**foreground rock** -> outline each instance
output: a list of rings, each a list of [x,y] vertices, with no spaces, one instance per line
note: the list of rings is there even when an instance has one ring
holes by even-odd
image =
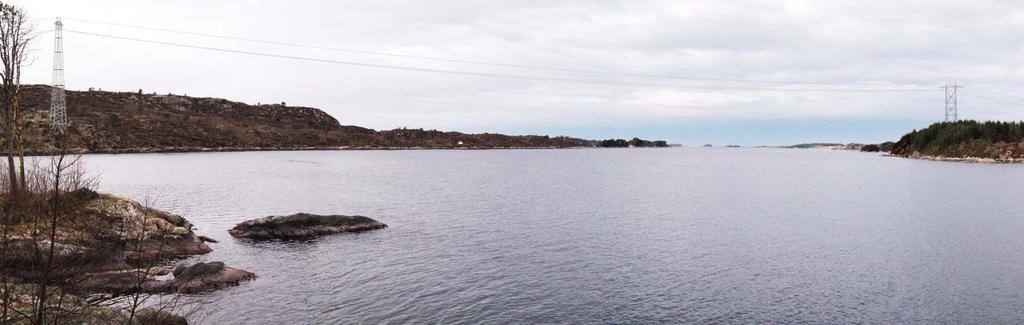
[[[209,253],[212,249],[195,234],[192,225],[181,216],[145,207],[134,201],[107,194],[100,194],[86,189],[66,194],[66,202],[75,208],[75,212],[65,221],[57,235],[53,261],[58,265],[49,276],[66,277],[78,274],[93,273],[132,269],[154,264],[158,260]],[[40,275],[34,267],[39,263],[38,251],[45,250],[49,243],[45,238],[33,237],[26,226],[14,225],[5,250],[1,253],[10,266],[0,271],[9,276],[30,281]]]
[[[186,318],[181,316],[175,315],[166,311],[150,309],[143,309],[135,316],[135,320],[131,324],[148,325],[188,325],[188,322]]]
[[[223,262],[199,262],[189,266],[179,266],[172,271],[165,268],[155,268],[105,272],[88,274],[84,281],[78,285],[78,289],[88,292],[119,294],[129,294],[137,292],[152,293],[178,293],[189,294],[215,290],[237,285],[256,278],[254,273],[226,266]],[[161,279],[157,278],[169,274],[174,276],[169,279]]]
[[[349,232],[359,232],[385,228],[387,225],[376,220],[363,216],[327,215],[317,215],[305,213],[299,213],[287,216],[271,216],[247,221],[237,225],[228,232],[233,236],[239,238],[245,238],[257,240],[270,240],[307,239],[325,235]]]
[[[193,225],[182,216],[146,207],[133,200],[87,190],[67,193],[66,201],[74,210],[58,231],[54,254],[54,266],[48,275],[52,281],[61,280],[72,284],[67,290],[89,293],[123,294],[140,291],[149,292],[195,292],[221,288],[256,277],[251,273],[217,264],[211,269],[208,265],[199,266],[207,272],[189,271],[184,278],[178,277],[172,280],[157,280],[158,276],[172,273],[169,268],[159,266],[177,258],[205,254],[212,251],[203,238],[195,233]],[[41,259],[38,252],[47,250],[50,242],[45,238],[32,237],[28,226],[15,224],[0,255],[7,264],[0,271],[8,280],[17,283],[30,283],[39,281],[43,275],[38,269]]]

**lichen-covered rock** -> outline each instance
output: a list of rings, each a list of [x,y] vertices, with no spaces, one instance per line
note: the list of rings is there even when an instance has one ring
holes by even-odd
[[[178,215],[146,207],[138,202],[108,194],[96,194],[84,208],[84,214],[90,216],[90,233],[99,240],[108,242],[119,241],[125,242],[126,260],[132,262],[209,253],[212,249],[192,231],[193,225],[184,218]]]
[[[306,239],[326,235],[347,232],[359,232],[384,228],[388,226],[376,220],[363,216],[327,215],[317,215],[305,213],[299,213],[287,216],[271,216],[242,222],[228,231],[231,235],[238,238],[245,238],[257,240],[288,239]]]
[[[170,234],[178,236],[185,236],[190,234],[189,230],[183,227],[174,227],[170,232]]]
[[[186,237],[191,236],[193,225],[181,216],[166,212],[146,207],[135,201],[108,194],[93,193],[94,195],[85,206],[83,213],[96,217],[89,222],[101,222],[103,227],[96,227],[102,236],[137,239],[142,238],[146,239],[171,235]]]
[[[152,275],[137,270],[156,265],[167,259],[208,253],[213,250],[193,231],[193,226],[181,216],[146,207],[135,201],[107,194],[101,194],[86,189],[68,193],[65,197],[69,205],[75,207],[57,233],[57,239],[54,244],[53,267],[48,276],[56,278],[76,278],[76,288],[86,291],[115,293],[130,290],[142,280],[149,281]],[[51,247],[46,237],[32,237],[28,227],[16,225],[11,228],[5,249],[0,251],[0,257],[7,263],[0,271],[6,276],[28,282],[36,281],[42,275],[38,270],[40,258],[38,253],[47,251]]]

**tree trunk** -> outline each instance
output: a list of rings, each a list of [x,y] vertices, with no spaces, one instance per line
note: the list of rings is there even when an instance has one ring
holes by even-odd
[[[20,85],[17,85],[14,91],[14,96],[12,99],[12,103],[15,126],[15,137],[19,161],[18,160],[19,165],[18,165],[20,180],[20,188],[24,189],[26,185],[25,162],[25,148],[22,125],[21,125],[19,101],[20,95]]]
[[[18,194],[20,188],[16,171],[15,166],[14,154],[15,150],[13,134],[9,130],[8,134],[9,133],[5,140],[6,144],[7,154],[7,161],[9,177],[10,187],[10,193],[12,201],[18,199]]]

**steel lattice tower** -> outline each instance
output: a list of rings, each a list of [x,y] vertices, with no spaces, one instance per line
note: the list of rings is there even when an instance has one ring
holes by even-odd
[[[63,133],[66,129],[68,125],[68,121],[66,113],[66,107],[63,54],[62,45],[62,22],[57,17],[54,33],[55,34],[54,47],[52,86],[50,115],[51,117],[51,126],[57,133]]]
[[[945,93],[945,122],[954,122],[958,120],[958,89],[962,88],[964,87],[957,85],[955,82],[951,84],[946,84],[939,89],[944,89]]]

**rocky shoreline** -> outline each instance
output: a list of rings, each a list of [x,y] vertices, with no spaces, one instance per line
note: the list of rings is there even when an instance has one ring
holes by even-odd
[[[917,153],[910,155],[901,155],[887,154],[883,156],[902,158],[949,162],[971,163],[992,164],[1024,164],[1024,158],[1007,157],[993,158],[969,157],[952,157],[940,156],[924,155]]]
[[[118,309],[84,303],[88,301],[108,301],[140,295],[194,294],[238,286],[258,278],[253,272],[231,267],[222,262],[199,262],[189,265],[179,264],[178,259],[206,254],[214,250],[206,243],[216,241],[196,233],[195,227],[182,216],[148,207],[130,199],[84,189],[65,193],[64,199],[71,207],[68,220],[61,224],[56,236],[52,263],[43,272],[38,247],[50,245],[50,240],[33,235],[28,224],[11,223],[7,226],[3,250],[0,255],[5,266],[0,272],[5,282],[17,292],[29,292],[40,283],[51,283],[65,291],[75,304],[95,309],[98,314],[119,313]],[[233,237],[249,240],[279,240],[308,239],[332,234],[368,231],[387,227],[385,223],[363,216],[297,214],[285,216],[271,216],[242,222],[228,231]],[[170,319],[181,324],[188,323],[184,317],[166,313],[150,315]],[[16,302],[17,308],[25,308],[23,303]],[[143,308],[142,313],[154,312]]]
[[[66,289],[87,295],[94,294],[124,295],[136,292],[155,293],[166,293],[170,292],[191,293],[218,289],[255,279],[256,275],[247,271],[226,267],[221,262],[215,270],[206,267],[206,272],[191,272],[188,278],[157,278],[173,273],[168,265],[179,258],[206,254],[213,251],[204,237],[195,233],[194,226],[182,216],[146,207],[138,202],[108,194],[101,194],[86,189],[67,194],[69,201],[79,202],[81,206],[61,231],[59,248],[55,253],[55,266],[48,276],[52,278],[64,278],[69,284]],[[33,283],[39,277],[34,246],[40,244],[26,235],[15,232],[11,235],[3,257],[9,263],[3,273],[7,279],[17,283]],[[178,266],[186,268],[202,267],[201,263],[190,266]]]

